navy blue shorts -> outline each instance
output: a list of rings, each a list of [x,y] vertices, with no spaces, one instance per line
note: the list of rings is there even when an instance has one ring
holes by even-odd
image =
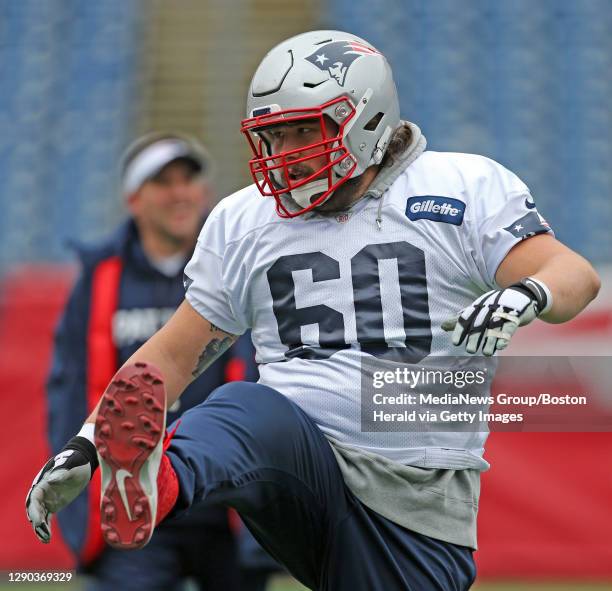
[[[297,579],[311,589],[322,591],[465,591],[475,579],[475,567],[471,549],[436,540],[401,527],[367,508],[350,491],[345,484],[329,443],[314,422],[294,403],[275,390],[259,384],[235,382],[220,387],[203,403],[185,413],[168,452],[181,484],[175,513],[180,513],[195,503],[206,502],[235,508],[260,544]]]

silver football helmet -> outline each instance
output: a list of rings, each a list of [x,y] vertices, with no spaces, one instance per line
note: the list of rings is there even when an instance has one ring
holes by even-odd
[[[384,56],[364,40],[351,34],[338,31],[314,31],[295,36],[274,47],[264,58],[253,76],[247,100],[247,117],[242,123],[242,129],[255,156],[249,162],[251,173],[262,195],[275,197],[278,214],[282,217],[295,217],[313,209],[328,200],[336,189],[352,177],[360,175],[370,166],[380,163],[393,133],[400,124],[397,92],[390,67]],[[295,126],[303,123],[316,124],[319,130],[315,142],[285,151],[276,151],[269,131],[288,125]],[[302,165],[309,173],[298,178],[291,173],[291,166]],[[284,196],[290,196],[299,209],[289,206]]]

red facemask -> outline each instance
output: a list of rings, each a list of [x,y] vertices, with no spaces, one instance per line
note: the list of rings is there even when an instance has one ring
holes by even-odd
[[[343,142],[344,130],[347,124],[355,116],[355,109],[347,98],[340,97],[317,107],[282,110],[262,114],[243,120],[241,130],[247,139],[254,155],[249,164],[251,174],[261,194],[274,197],[278,215],[283,218],[292,218],[310,211],[325,202],[333,192],[351,177],[356,167],[356,163]],[[294,125],[299,122],[318,123],[321,134],[321,140],[292,150],[273,153],[270,142],[265,139],[265,131],[273,126]],[[288,209],[281,198],[314,181],[328,181],[322,184],[322,192],[317,192],[309,205],[298,210]],[[325,112],[335,106],[336,113],[341,109],[346,109],[346,113],[336,135],[328,136],[324,120]],[[305,178],[291,179],[290,168],[302,164],[307,168],[312,160],[323,158],[324,164]],[[335,175],[333,169],[337,164],[343,172],[343,176]]]

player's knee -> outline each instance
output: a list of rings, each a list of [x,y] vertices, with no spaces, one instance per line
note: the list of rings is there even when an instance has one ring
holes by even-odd
[[[208,398],[206,402],[233,402],[241,405],[252,406],[273,405],[277,404],[282,405],[288,402],[285,396],[272,388],[257,383],[249,382],[234,381],[225,384],[215,389]]]
[[[203,406],[213,405],[235,415],[236,423],[248,428],[254,436],[278,441],[278,438],[296,431],[296,424],[303,419],[303,414],[296,405],[283,395],[270,387],[255,383],[245,382],[230,382],[218,388],[212,393]]]

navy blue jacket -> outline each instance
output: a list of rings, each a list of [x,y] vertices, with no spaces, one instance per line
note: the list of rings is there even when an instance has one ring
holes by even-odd
[[[99,265],[111,258],[119,259],[121,267],[117,307],[112,320],[112,338],[116,354],[117,369],[155,332],[159,329],[184,298],[182,271],[173,277],[167,277],[151,266],[142,249],[134,221],[128,220],[107,242],[94,246],[76,246],[82,265],[82,270],[74,286],[56,331],[52,366],[47,385],[48,403],[48,432],[53,453],[57,453],[70,438],[76,434],[89,414],[87,390],[88,370],[88,334],[92,302],[93,276]],[[204,400],[212,390],[226,382],[228,370],[232,371],[234,378],[257,380],[257,373],[252,345],[248,337],[241,337],[235,345],[189,386],[168,414],[167,425],[171,424],[181,413]],[[86,538],[91,504],[86,491],[57,515],[64,539],[75,554],[79,562],[89,562],[93,557],[84,559],[82,553]],[[219,508],[196,508],[180,526],[226,521],[226,510]]]

